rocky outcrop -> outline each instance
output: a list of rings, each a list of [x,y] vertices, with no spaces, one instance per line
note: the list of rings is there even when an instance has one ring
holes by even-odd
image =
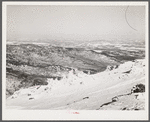
[[[139,84],[135,85],[131,90],[131,93],[134,93],[145,92],[145,85],[143,84]]]
[[[118,65],[110,66],[111,65],[107,66],[106,71],[110,71],[118,68]]]
[[[102,104],[97,110],[144,110],[145,108],[145,85],[143,84],[138,84],[132,87],[134,88],[131,89],[131,93],[120,95],[117,96],[112,98],[112,101],[107,103]]]

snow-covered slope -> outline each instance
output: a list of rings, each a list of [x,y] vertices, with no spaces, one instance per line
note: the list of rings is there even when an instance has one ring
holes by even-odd
[[[126,62],[118,67],[114,67],[110,69],[110,67],[109,67],[103,72],[97,74],[91,75],[84,74],[83,72],[77,71],[75,73],[71,70],[69,74],[64,75],[63,79],[61,80],[55,80],[49,79],[47,80],[48,84],[49,85],[43,86],[36,86],[24,89],[20,89],[20,90],[15,92],[14,95],[13,95],[6,99],[7,109],[41,109],[62,110],[66,109],[83,110],[97,110],[105,103],[110,102],[112,98],[118,95],[127,94],[131,92],[131,88],[135,85],[139,83],[145,83],[145,61],[146,60],[143,59],[139,60]],[[121,106],[117,109],[122,109]]]

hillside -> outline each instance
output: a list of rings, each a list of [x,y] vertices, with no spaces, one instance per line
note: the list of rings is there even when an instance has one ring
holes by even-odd
[[[107,103],[111,102],[113,97],[118,96],[118,99],[124,99],[120,96],[124,96],[128,101],[128,102],[123,101],[119,103],[111,104],[111,106],[120,106],[113,108],[120,110],[126,110],[124,109],[130,110],[137,109],[136,105],[143,106],[142,108],[138,107],[138,110],[143,110],[145,102],[145,97],[141,97],[140,93],[132,93],[132,89],[134,85],[141,84],[145,84],[145,60],[136,60],[134,61],[129,61],[122,64],[117,67],[108,68],[103,72],[91,75],[84,74],[83,72],[75,70],[75,74],[72,69],[68,74],[63,76],[63,79],[59,80],[47,79],[47,85],[38,85],[16,91],[13,95],[7,98],[7,108],[10,109],[44,109],[59,110],[64,109],[83,110],[81,109],[88,110],[95,110],[112,108],[114,107],[109,107],[110,103],[107,107]],[[105,104],[103,108],[100,107]],[[135,99],[141,99],[139,100],[133,100]]]
[[[104,48],[100,50],[92,50],[83,48],[79,48],[63,47],[49,45],[27,44],[21,44],[15,45],[13,44],[9,45],[8,43],[6,51],[6,91],[7,97],[13,94],[13,93],[21,88],[28,87],[32,86],[37,82],[41,84],[43,83],[44,84],[47,79],[48,78],[57,79],[59,80],[63,78],[63,75],[67,74],[72,70],[78,70],[83,72],[87,74],[95,74],[103,71],[107,68],[108,64],[110,66],[117,66],[127,61],[132,61],[132,60],[144,58],[144,51],[140,50],[134,50],[136,51],[127,50],[129,51],[119,49],[109,48],[109,50]]]

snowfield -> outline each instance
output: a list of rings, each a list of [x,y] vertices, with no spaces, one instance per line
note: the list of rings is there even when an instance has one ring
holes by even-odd
[[[141,107],[137,110],[145,110],[145,98],[144,93],[129,94],[133,86],[140,83],[145,84],[145,59],[139,59],[141,60],[129,61],[116,67],[115,66],[111,68],[109,67],[103,72],[91,75],[87,75],[80,71],[72,71],[68,74],[64,75],[62,80],[57,80],[47,79],[48,85],[39,86],[35,86],[17,91],[11,96],[7,98],[6,103],[6,109],[22,109],[27,110],[32,109],[36,109],[65,110],[102,110],[106,110],[110,109],[115,110],[135,110],[133,106],[137,105]],[[123,96],[116,98],[120,101],[111,104],[112,98],[121,95]],[[110,102],[110,104],[103,105],[105,104]]]

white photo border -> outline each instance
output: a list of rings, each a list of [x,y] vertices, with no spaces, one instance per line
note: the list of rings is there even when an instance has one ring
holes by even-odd
[[[36,1],[38,2],[2,2],[2,92],[2,120],[148,120],[149,116],[149,109],[148,111],[149,105],[149,91],[148,87],[149,85],[149,76],[148,78],[149,72],[148,67],[149,67],[148,63],[149,55],[149,39],[148,35],[149,35],[148,29],[149,25],[148,14],[148,2],[107,2],[58,2],[42,2]],[[90,110],[69,110],[71,111],[65,110],[7,110],[6,107],[6,98],[5,94],[6,84],[5,85],[6,77],[6,23],[7,17],[6,13],[7,9],[7,5],[76,5],[95,6],[123,6],[127,5],[138,6],[145,6],[145,12],[146,16],[145,20],[146,20],[145,31],[146,53],[146,102],[146,106],[144,111],[108,111],[102,110],[104,111]],[[71,114],[74,112],[79,112],[79,114]]]

